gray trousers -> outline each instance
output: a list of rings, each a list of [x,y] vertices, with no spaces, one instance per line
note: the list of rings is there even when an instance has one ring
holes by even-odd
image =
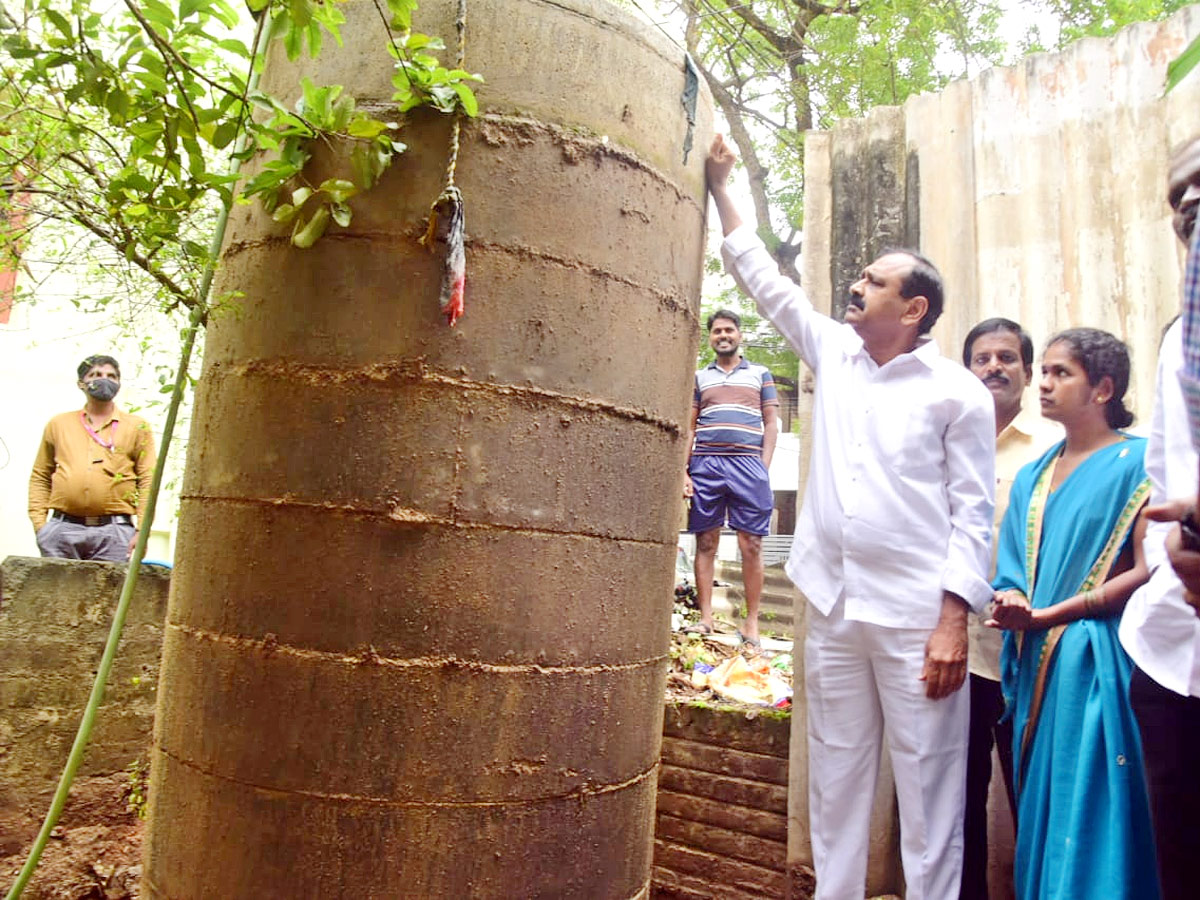
[[[128,546],[135,532],[134,525],[114,522],[107,525],[89,526],[77,524],[52,516],[37,532],[36,539],[38,547],[43,557],[124,562],[129,560]]]

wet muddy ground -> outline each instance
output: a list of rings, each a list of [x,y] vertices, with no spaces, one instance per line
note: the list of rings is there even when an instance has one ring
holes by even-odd
[[[85,779],[78,782],[42,857],[40,865],[23,895],[23,900],[137,900],[140,873],[143,821],[128,807],[130,779],[124,774],[102,778]],[[0,886],[6,890],[15,880],[31,846],[31,841],[12,852],[0,856]],[[38,822],[25,822],[22,831],[36,831]],[[44,809],[27,811],[30,819],[44,814]]]

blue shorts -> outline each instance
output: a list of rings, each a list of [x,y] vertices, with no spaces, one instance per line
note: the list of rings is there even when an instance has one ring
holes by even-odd
[[[692,480],[694,491],[688,517],[688,532],[699,533],[725,526],[727,514],[729,526],[736,531],[756,535],[768,535],[773,503],[773,496],[766,469],[760,457],[744,456],[694,455],[691,459],[688,473]]]

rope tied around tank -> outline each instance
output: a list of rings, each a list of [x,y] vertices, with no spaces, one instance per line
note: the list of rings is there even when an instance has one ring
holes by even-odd
[[[431,206],[428,227],[420,242],[432,253],[442,253],[442,274],[439,298],[439,308],[449,327],[453,327],[464,312],[465,270],[465,218],[463,197],[454,180],[460,145],[462,114],[461,108],[455,112],[452,122],[450,144],[443,190]],[[466,0],[458,0],[455,24],[457,39],[456,68],[463,69],[465,59]]]

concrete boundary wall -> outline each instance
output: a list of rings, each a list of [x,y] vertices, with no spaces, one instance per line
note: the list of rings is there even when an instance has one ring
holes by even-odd
[[[0,856],[14,852],[36,835],[73,741],[101,657],[125,573],[125,564],[16,557],[7,557],[0,567]],[[73,794],[78,794],[84,782],[125,774],[134,761],[148,767],[162,637],[170,578],[162,569],[146,566],[142,570],[126,621],[121,644]]]

